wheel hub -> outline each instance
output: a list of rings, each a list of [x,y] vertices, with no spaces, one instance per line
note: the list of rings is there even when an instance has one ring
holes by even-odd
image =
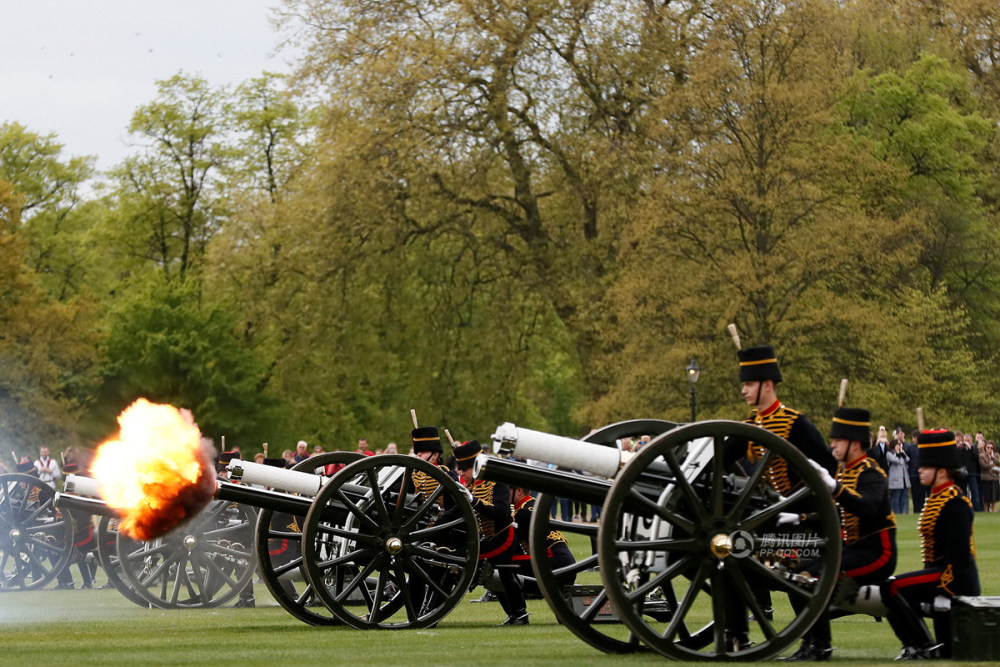
[[[385,547],[387,552],[392,555],[396,555],[402,551],[403,545],[402,540],[398,537],[392,537],[387,539],[385,543]]]
[[[19,542],[22,536],[20,529],[15,528],[10,530],[9,535],[11,542],[15,544]]]
[[[196,536],[192,535],[186,535],[183,539],[183,544],[189,551],[193,551],[196,546],[198,541]]]
[[[726,558],[731,554],[733,545],[732,540],[728,534],[721,533],[714,536],[710,541],[710,550],[713,555],[720,560]]]

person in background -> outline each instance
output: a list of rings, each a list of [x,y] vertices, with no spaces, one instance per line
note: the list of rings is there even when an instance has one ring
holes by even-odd
[[[886,453],[886,459],[888,467],[885,471],[888,476],[888,486],[891,498],[892,511],[896,514],[908,514],[909,500],[909,475],[908,470],[909,456],[905,451],[901,440],[894,439]]]
[[[361,438],[358,440],[358,444],[356,452],[362,454],[366,456],[371,456],[375,454],[369,448],[368,443],[366,438]]]
[[[980,454],[980,494],[985,512],[996,512],[996,504],[1000,499],[1000,456],[997,452],[994,441],[985,441],[984,445]]]
[[[56,480],[61,479],[62,476],[59,465],[50,456],[49,448],[46,446],[42,446],[39,451],[39,458],[34,462],[34,466],[38,473],[38,476],[41,481],[54,489],[56,485]]]
[[[909,458],[907,469],[910,485],[910,490],[913,512],[919,514],[923,506],[926,490],[919,480],[919,450],[917,444],[917,435],[915,432],[911,441],[905,440],[905,433],[902,427],[898,427],[896,433],[897,439],[903,441],[903,449]]]
[[[960,468],[964,468],[965,474],[963,485],[963,490],[972,503],[974,511],[982,511],[982,505],[979,493],[980,470],[979,465],[979,445],[974,442],[972,433],[965,433],[961,442],[956,438],[956,444],[959,452]]]
[[[391,442],[387,444],[385,450],[385,454],[393,455],[398,454],[398,448],[396,442]]]
[[[887,434],[886,427],[882,424],[878,429],[874,444],[870,450],[869,456],[875,460],[884,471],[888,472],[887,453],[891,448]]]
[[[962,491],[961,484],[964,480],[955,435],[948,430],[927,430],[919,434],[920,480],[930,491],[919,520],[923,569],[889,578],[881,586],[881,597],[888,610],[888,621],[904,646],[896,660],[919,660],[951,657],[951,634],[950,611],[937,610],[936,599],[940,597],[979,596],[981,590],[976,560],[975,539],[973,527],[974,514],[971,502]],[[921,616],[921,612],[932,614],[938,645],[936,645]]]
[[[285,461],[286,468],[292,468],[296,463],[295,456],[292,450],[287,449],[282,452],[282,457]]]
[[[298,441],[294,455],[294,463],[298,463],[308,458],[309,458],[308,445],[305,440]]]

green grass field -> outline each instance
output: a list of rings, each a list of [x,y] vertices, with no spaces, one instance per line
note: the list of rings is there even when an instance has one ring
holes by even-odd
[[[0,594],[0,659],[4,665],[122,665],[145,664],[180,665],[329,665],[560,665],[663,664],[667,660],[655,654],[605,655],[589,647],[557,623],[543,600],[530,601],[531,626],[514,628],[495,628],[505,618],[497,603],[462,604],[434,630],[389,632],[363,632],[344,627],[316,628],[299,622],[267,598],[264,585],[257,585],[257,609],[146,610],[135,605],[113,590],[38,591]],[[877,623],[869,617],[854,616],[836,620],[833,624],[836,663],[861,665],[891,662],[900,647],[887,623]],[[984,595],[1000,595],[1000,514],[976,516],[979,563]],[[900,517],[899,542],[901,557],[899,573],[919,567],[919,543],[913,515]],[[470,600],[480,595],[481,588],[468,596]]]

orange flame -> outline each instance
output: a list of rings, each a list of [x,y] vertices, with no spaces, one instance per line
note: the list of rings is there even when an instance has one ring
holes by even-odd
[[[155,539],[196,514],[211,500],[215,490],[215,476],[212,460],[211,445],[203,445],[200,431],[190,411],[153,403],[141,398],[124,410],[118,418],[120,433],[118,438],[99,445],[91,470],[101,485],[101,497],[123,518],[118,529],[137,540]]]

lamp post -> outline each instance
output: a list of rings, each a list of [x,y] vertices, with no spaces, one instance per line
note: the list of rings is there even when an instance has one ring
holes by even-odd
[[[696,358],[692,357],[690,363],[685,369],[689,383],[690,391],[691,421],[696,422],[696,384],[699,378],[701,368],[697,364]]]

